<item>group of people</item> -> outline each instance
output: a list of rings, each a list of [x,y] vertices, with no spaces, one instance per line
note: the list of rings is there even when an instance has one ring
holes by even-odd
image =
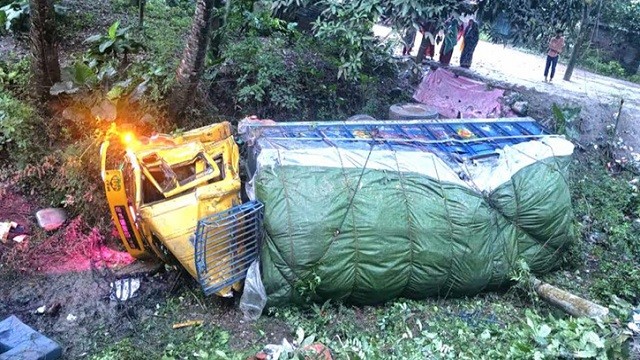
[[[432,20],[420,23],[420,31],[423,36],[423,41],[420,50],[424,52],[424,56],[433,59],[435,56],[435,49],[436,45],[442,42],[440,50],[439,62],[446,66],[450,64],[453,52],[456,45],[461,41],[461,47],[460,66],[466,68],[471,66],[474,51],[479,41],[479,26],[476,20],[471,18],[466,21],[461,21],[459,17],[451,16],[444,24],[444,29],[441,33],[437,34],[437,23]],[[559,56],[563,52],[565,44],[565,40],[563,36],[563,30],[557,28],[555,36],[550,39],[547,50],[547,55],[544,73],[544,82],[552,82],[554,77]],[[416,32],[413,27],[405,32],[403,55],[410,55],[415,40]]]
[[[441,42],[439,61],[444,65],[449,65],[451,61],[452,55],[455,47],[460,41],[462,51],[460,59],[460,66],[468,69],[471,65],[474,51],[479,41],[479,36],[480,32],[478,23],[472,18],[462,22],[458,17],[453,16],[445,22],[443,32],[437,35],[437,23],[434,21],[427,21],[420,24],[420,31],[423,36],[423,43],[420,50],[424,49],[424,56],[433,59],[435,55],[435,47]],[[411,53],[416,34],[415,29],[409,29],[404,39],[405,45],[403,51],[403,55],[407,55]]]

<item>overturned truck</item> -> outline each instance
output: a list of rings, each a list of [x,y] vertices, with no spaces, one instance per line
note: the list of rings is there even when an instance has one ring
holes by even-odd
[[[444,297],[471,295],[508,284],[510,272],[520,260],[526,261],[533,273],[545,273],[558,267],[564,250],[574,238],[570,193],[564,174],[574,146],[562,137],[550,134],[531,118],[499,119],[301,123],[283,123],[243,121],[238,129],[248,147],[247,166],[251,180],[247,185],[249,195],[264,204],[264,234],[260,255],[263,282],[271,305],[312,300],[338,299],[357,304],[376,304],[399,296],[416,299],[433,296]]]

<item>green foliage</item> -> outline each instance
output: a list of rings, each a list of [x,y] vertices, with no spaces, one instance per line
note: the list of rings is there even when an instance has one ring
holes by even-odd
[[[267,13],[251,13],[239,8],[233,8],[225,31],[236,36],[227,38],[222,50],[223,62],[205,77],[213,80],[212,89],[214,96],[218,101],[217,105],[223,113],[233,114],[237,112],[281,119],[318,120],[346,118],[356,113],[368,113],[375,116],[385,117],[389,105],[400,98],[404,92],[396,90],[396,65],[389,61],[389,53],[380,50],[362,57],[367,65],[359,69],[351,68],[350,76],[346,77],[344,64],[340,55],[340,49],[348,46],[341,42],[303,35],[294,24],[275,19]],[[225,103],[233,106],[224,108]]]
[[[630,336],[617,327],[587,318],[556,319],[552,316],[544,317],[527,310],[526,315],[526,326],[516,331],[517,339],[509,349],[509,354],[514,358],[554,359],[563,358],[619,359],[628,356],[628,348],[624,343]]]
[[[547,0],[537,1],[533,4],[528,0],[489,0],[481,12],[482,20],[495,25],[501,19],[506,19],[512,28],[507,37],[512,43],[533,46],[540,49],[546,49],[548,40],[558,27],[571,34],[581,18],[581,11],[585,4],[585,0]]]
[[[30,5],[29,0],[15,0],[11,1],[0,1],[0,34],[7,31],[10,31],[14,33],[23,32],[29,29]],[[59,16],[66,14],[66,8],[54,2],[54,13]]]
[[[348,80],[357,79],[364,66],[371,65],[367,63],[373,54],[380,53],[381,45],[374,36],[371,29],[375,20],[381,15],[382,7],[373,2],[361,1],[340,2],[328,1],[322,1],[318,4],[326,7],[314,27],[315,35],[323,42],[333,44],[332,48],[336,53],[336,57],[340,59],[337,76]]]
[[[640,3],[636,1],[622,0],[610,0],[601,2],[603,6],[602,13],[602,22],[627,31],[636,32],[640,32]]]
[[[22,57],[18,58],[14,55],[10,54],[6,57],[6,60],[0,60],[0,90],[4,89],[17,97],[22,97],[28,95],[28,87],[30,75],[30,57]]]
[[[640,270],[634,261],[610,259],[603,263],[600,270],[603,275],[606,274],[606,276],[596,280],[590,289],[591,293],[600,299],[610,299],[613,295],[631,301],[638,301],[640,298]]]
[[[32,106],[13,97],[6,93],[0,93],[0,154],[3,154],[11,160],[22,164],[31,159],[38,156],[43,150],[39,147],[43,144],[41,135],[43,132],[35,130],[41,126],[42,120],[37,112]]]
[[[635,264],[640,260],[640,245],[637,241],[640,231],[632,222],[640,217],[640,199],[637,185],[638,179],[631,173],[623,172],[615,177],[608,174],[600,162],[583,161],[573,165],[571,181],[574,207],[577,218],[581,220],[582,246],[577,250],[585,258],[596,262],[597,266],[590,270],[595,278],[594,283],[589,290],[596,298],[608,301],[612,294],[633,302],[640,299],[640,272]]]
[[[128,63],[128,55],[139,51],[143,48],[142,44],[130,37],[129,28],[119,28],[120,23],[118,20],[110,26],[105,34],[92,35],[83,42],[90,44],[89,54],[99,61],[105,61],[109,59],[119,59],[122,55],[122,60],[125,64]]]
[[[176,6],[169,7],[163,0],[147,0],[145,17],[144,42],[148,54],[155,63],[161,64],[172,71],[177,67],[184,45],[185,35],[191,25],[194,9],[194,2],[181,0]]]
[[[16,0],[4,6],[0,7],[0,34],[3,31],[10,31],[17,32],[26,30],[28,27],[29,14],[30,8],[28,0]]]
[[[555,132],[559,134],[567,135],[570,139],[578,139],[579,133],[576,128],[579,117],[581,111],[581,107],[571,107],[565,106],[561,107],[554,103],[552,106],[552,113],[554,117],[555,123]]]
[[[321,306],[316,305],[306,312],[295,308],[271,309],[273,314],[289,323],[298,325],[308,334],[313,334],[317,340],[330,347],[337,359],[542,359],[575,358],[614,359],[623,358],[629,352],[625,341],[630,337],[614,321],[607,323],[589,319],[559,318],[539,312],[524,309],[520,306],[495,297],[438,301],[413,301],[400,299],[379,307],[358,308],[326,303]],[[622,315],[628,316],[628,307]]]
[[[199,329],[187,341],[173,342],[167,343],[160,357],[149,352],[142,348],[136,348],[128,338],[119,342],[91,357],[92,360],[161,359],[163,360],[186,359],[227,360],[238,359],[244,359],[241,355],[233,352],[228,349],[229,333],[218,329],[209,329],[205,330]]]
[[[622,79],[628,79],[627,72],[618,61],[612,60],[606,61],[599,55],[597,51],[586,51],[583,55],[580,61],[580,65],[585,68],[598,74]]]

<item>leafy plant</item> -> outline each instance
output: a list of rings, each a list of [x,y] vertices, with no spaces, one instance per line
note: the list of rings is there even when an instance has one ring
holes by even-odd
[[[555,120],[556,130],[557,133],[567,135],[570,139],[575,139],[579,138],[579,132],[577,129],[577,120],[579,119],[579,115],[581,111],[581,107],[561,107],[554,103],[552,106],[552,112]]]
[[[0,7],[0,25],[3,26],[5,31],[15,31],[13,32],[23,31],[28,28],[28,22],[30,9],[29,0],[19,0],[10,3],[4,6]]]
[[[41,152],[40,146],[43,144],[42,132],[35,130],[40,126],[42,121],[34,108],[28,104],[10,96],[8,93],[0,93],[0,153],[16,162],[23,164],[30,159],[37,157]]]
[[[83,42],[90,44],[90,48],[89,53],[97,59],[103,61],[104,61],[110,58],[113,59],[121,60],[124,65],[128,64],[128,55],[139,51],[144,48],[142,44],[130,37],[129,28],[119,28],[120,22],[118,20],[110,26],[105,34],[99,34],[91,36]]]
[[[29,0],[17,0],[13,1],[9,1],[6,5],[1,5],[4,3],[0,1],[0,34],[4,31],[11,31],[15,33],[25,31],[29,28],[30,6]],[[55,3],[54,6],[54,11],[56,15],[64,15],[67,9],[59,4]]]
[[[409,97],[397,78],[398,66],[389,60],[391,56],[380,47],[375,53],[362,54],[363,67],[350,73],[349,78],[339,73],[345,71],[340,55],[342,44],[338,38],[321,38],[304,35],[295,24],[273,19],[268,12],[249,14],[238,5],[233,5],[225,31],[228,35],[222,49],[223,61],[204,76],[212,81],[211,96],[215,98],[218,111],[229,115],[253,113],[261,116],[281,119],[310,120],[343,119],[357,113],[365,113],[379,117],[386,116],[390,104]]]
[[[624,346],[625,341],[629,338],[629,334],[614,326],[598,321],[586,318],[555,319],[552,315],[545,319],[530,311],[526,311],[526,326],[519,335],[525,335],[512,346],[510,354],[516,357],[551,358],[583,358],[616,359],[628,356],[628,347]],[[526,342],[526,338],[531,339],[536,346],[531,346],[531,342]]]
[[[0,60],[0,88],[10,92],[15,96],[20,97],[27,94],[30,75],[30,69],[31,63],[29,57],[23,57],[19,59],[10,54],[7,58],[6,61]]]

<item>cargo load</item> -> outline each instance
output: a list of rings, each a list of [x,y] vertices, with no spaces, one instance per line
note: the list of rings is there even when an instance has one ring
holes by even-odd
[[[464,296],[502,287],[509,282],[509,273],[524,259],[534,274],[546,273],[558,268],[564,251],[574,238],[573,217],[570,194],[564,173],[573,152],[573,144],[560,136],[551,134],[530,118],[499,119],[281,123],[245,120],[238,125],[241,137],[247,146],[247,168],[251,180],[246,185],[248,195],[264,204],[264,238],[260,254],[263,281],[270,305],[337,299],[355,304],[375,304],[398,297],[414,298]]]

